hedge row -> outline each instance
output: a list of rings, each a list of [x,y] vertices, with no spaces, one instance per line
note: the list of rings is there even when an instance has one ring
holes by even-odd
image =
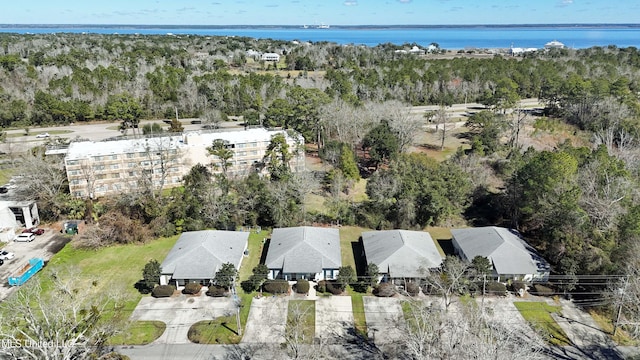
[[[189,283],[185,285],[185,287],[182,292],[185,294],[190,294],[192,295],[197,294],[201,291],[202,287],[202,285],[198,283]]]
[[[287,293],[289,290],[289,286],[288,281],[279,279],[275,279],[277,280],[268,280],[264,282],[263,286],[263,290],[266,292],[273,294],[280,294]]]
[[[310,286],[309,281],[302,279],[300,281],[299,279],[295,285],[296,294],[297,293],[302,294],[306,294],[309,292],[310,288]]]
[[[222,297],[226,295],[227,291],[227,289],[221,286],[215,285],[210,285],[206,294],[207,296],[218,297]]]

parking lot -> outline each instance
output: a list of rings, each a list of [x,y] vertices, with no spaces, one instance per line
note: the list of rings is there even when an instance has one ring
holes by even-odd
[[[29,259],[39,257],[47,261],[65,245],[70,239],[55,231],[47,228],[44,234],[36,236],[34,241],[30,242],[12,242],[6,243],[2,249],[15,254],[15,257],[11,260],[7,260],[0,267],[0,280],[3,284],[0,287],[0,301],[6,299],[15,288],[8,285],[8,277],[18,271],[28,263]]]

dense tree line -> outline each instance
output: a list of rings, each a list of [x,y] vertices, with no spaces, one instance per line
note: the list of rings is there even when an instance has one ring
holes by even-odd
[[[329,170],[297,173],[288,168],[285,144],[275,138],[262,164],[269,176],[233,177],[224,170],[229,159],[222,144],[210,144],[211,163],[196,165],[184,179],[184,186],[165,194],[140,192],[89,203],[66,194],[62,164],[36,154],[24,160],[23,187],[42,202],[43,216],[99,219],[100,228],[89,235],[112,242],[133,242],[149,237],[209,228],[229,229],[249,225],[280,227],[315,222],[353,224],[374,228],[421,228],[432,225],[492,224],[516,228],[551,261],[554,273],[569,275],[625,272],[640,242],[640,184],[640,52],[635,48],[598,47],[578,50],[560,49],[511,58],[499,55],[489,58],[456,57],[452,59],[396,54],[388,43],[372,48],[321,43],[311,44],[233,37],[101,35],[1,35],[0,40],[0,124],[6,126],[65,123],[102,119],[122,122],[123,130],[134,129],[141,118],[150,117],[200,116],[213,126],[229,116],[244,116],[245,123],[297,130],[318,154]],[[436,124],[444,149],[448,104],[479,102],[486,107],[467,118],[469,149],[460,149],[446,161],[438,162],[424,154],[412,152],[416,134],[423,133],[425,123]],[[522,133],[543,124],[567,126],[580,143],[559,142],[537,150],[522,142]],[[281,64],[264,65],[246,55],[248,50],[281,52],[285,58]],[[518,105],[521,98],[538,97],[546,107],[534,117]],[[441,104],[440,110],[418,117],[409,115],[407,105]],[[305,210],[305,200],[311,193],[324,197],[325,212]],[[354,183],[366,177],[366,199],[355,201],[351,195]],[[118,232],[116,223],[136,231]],[[569,281],[563,285],[569,292],[576,284]]]

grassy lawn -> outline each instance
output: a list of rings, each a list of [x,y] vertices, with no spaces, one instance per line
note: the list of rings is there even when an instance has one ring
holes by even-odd
[[[551,313],[561,313],[561,306],[556,306],[550,305],[544,302],[514,302],[514,304],[524,318],[546,341],[552,345],[561,346],[566,346],[571,344],[571,342],[556,321],[551,317]]]
[[[354,320],[354,324],[356,332],[360,335],[366,338],[367,336],[367,329],[363,298],[363,297],[369,295],[367,294],[358,293],[354,291],[350,291],[351,298],[352,302],[352,309]]]
[[[162,335],[166,328],[166,324],[160,321],[135,321],[130,324],[128,329],[127,329],[121,334],[115,336],[109,339],[109,345],[145,345],[151,343]]]
[[[249,237],[248,242],[248,247],[249,255],[243,259],[239,272],[239,280],[242,281],[247,280],[252,273],[253,268],[259,264],[260,259],[263,249],[263,240],[269,236],[270,232],[269,230],[263,230],[258,233],[252,231]]]
[[[627,332],[622,329],[618,328],[615,335],[613,335],[613,330],[614,326],[612,321],[609,317],[602,314],[592,309],[588,311],[590,315],[602,330],[607,333],[614,342],[619,345],[626,346],[640,346],[640,341],[634,340]]]
[[[241,338],[237,333],[236,316],[228,316],[226,317],[219,317],[214,320],[198,322],[191,326],[188,332],[188,339],[192,342],[202,344],[236,344],[240,342]]]
[[[304,343],[312,343],[315,335],[315,301],[307,300],[290,300],[288,304],[287,327],[286,332],[289,333],[295,325],[296,320],[295,319],[296,311],[301,311],[304,316],[300,319],[303,333],[304,335]]]
[[[340,243],[342,259],[342,266],[351,266],[355,269],[357,269],[354,256],[353,249],[353,243],[357,243],[363,231],[369,231],[370,229],[354,226],[342,226],[339,231],[340,233]]]
[[[431,236],[439,252],[443,256],[447,256],[447,253],[453,253],[453,246],[451,241],[452,237],[451,233],[449,228],[441,227],[428,227],[423,230],[428,231]]]
[[[133,244],[107,247],[99,250],[85,250],[75,249],[70,243],[66,246],[49,261],[45,270],[39,273],[42,284],[43,292],[52,288],[51,280],[46,270],[55,267],[65,269],[72,269],[80,273],[80,281],[91,287],[97,287],[96,292],[101,293],[107,293],[115,291],[125,296],[126,300],[124,306],[121,320],[128,318],[135,308],[142,296],[134,287],[135,283],[142,278],[142,269],[149,260],[155,259],[161,262],[176,242],[178,235],[173,237],[157,239],[146,244]],[[138,341],[151,342],[161,335],[157,326],[146,324],[142,327],[135,321],[131,326],[126,337],[117,337],[111,341],[119,342],[131,339],[136,345]],[[112,320],[107,317],[105,321]]]
[[[0,170],[0,184],[7,184],[13,175],[15,169],[4,169]]]

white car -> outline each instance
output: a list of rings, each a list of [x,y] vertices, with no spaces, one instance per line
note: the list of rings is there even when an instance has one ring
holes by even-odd
[[[14,242],[30,242],[34,240],[35,240],[35,234],[31,233],[20,233],[22,234],[18,234],[14,239]]]
[[[15,254],[14,253],[2,250],[0,250],[0,260],[10,260],[14,258],[15,256]]]
[[[51,136],[46,132],[45,133],[41,133],[37,135],[36,134],[36,138],[47,138]]]

